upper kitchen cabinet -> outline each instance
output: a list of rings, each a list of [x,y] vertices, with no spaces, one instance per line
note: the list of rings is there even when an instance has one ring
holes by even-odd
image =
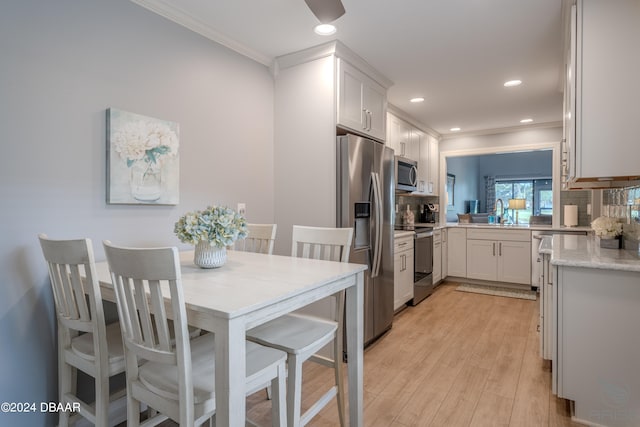
[[[338,97],[337,120],[338,126],[361,133],[378,140],[384,141],[386,134],[386,112],[387,108],[386,89],[380,84],[341,58],[338,58]]]
[[[419,160],[419,150],[420,136],[416,134],[417,129],[415,129],[407,122],[390,113],[387,113],[387,145],[394,150],[395,155],[408,158],[417,161]]]
[[[581,181],[606,181],[612,178],[623,183],[640,176],[640,148],[635,124],[640,116],[640,86],[637,81],[640,64],[640,8],[637,0],[604,1],[600,0],[577,0],[570,15],[565,96],[565,141],[563,161],[563,176],[573,186],[579,186]]]
[[[434,137],[426,133],[402,119],[391,113],[387,113],[387,145],[394,149],[396,155],[408,158],[418,162],[418,166],[417,191],[413,194],[430,195],[438,195],[439,167],[439,147],[438,140]]]
[[[418,179],[418,189],[417,193],[428,195],[438,195],[439,167],[439,147],[438,140],[432,136],[426,133],[420,132],[421,135],[419,148]]]
[[[369,95],[363,95],[362,85],[354,82],[364,76],[386,89],[392,83],[374,70],[361,58],[338,41],[333,41],[325,44],[276,58],[273,68],[274,82],[274,218],[280,230],[275,245],[275,254],[290,254],[291,228],[302,221],[309,225],[336,227],[336,133],[355,133],[385,141],[385,127],[376,124],[378,112],[386,118],[386,98],[382,103],[382,112],[371,106],[365,107],[371,113],[366,120],[371,130],[382,129],[372,136],[359,125],[346,123],[346,117],[354,116],[361,125],[364,116],[361,112],[362,98],[370,99]],[[354,106],[345,99],[354,99]]]

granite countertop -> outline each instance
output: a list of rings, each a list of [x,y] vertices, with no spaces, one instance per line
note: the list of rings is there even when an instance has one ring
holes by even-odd
[[[445,227],[452,228],[478,228],[501,229],[522,229],[536,231],[543,231],[584,232],[591,232],[592,228],[589,226],[565,227],[567,226],[554,227],[550,225],[543,225],[537,224],[533,225],[525,224],[499,224],[501,225],[482,223],[447,223]]]
[[[640,272],[640,253],[635,251],[616,249],[608,249],[600,248],[598,241],[593,236],[571,235],[554,235],[551,246],[551,264],[558,266],[564,266]],[[544,239],[541,243],[541,252],[545,244],[544,250],[548,252],[548,249],[544,241],[550,239]]]

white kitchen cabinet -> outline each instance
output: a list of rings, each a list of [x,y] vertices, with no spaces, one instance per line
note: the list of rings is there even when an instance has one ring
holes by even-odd
[[[441,262],[442,268],[442,280],[446,279],[448,275],[448,231],[446,228],[441,230],[442,252],[442,258]]]
[[[394,311],[400,308],[413,298],[414,261],[414,238],[411,234],[407,236],[397,237],[394,241]]]
[[[540,254],[539,260],[540,264],[538,285],[540,293],[539,299],[540,311],[540,354],[543,359],[548,360],[552,360],[552,339],[554,335],[552,331],[553,319],[553,313],[552,309],[553,303],[553,277],[550,262],[550,254]]]
[[[420,137],[417,141],[419,145],[418,178],[418,190],[413,194],[438,195],[439,148],[437,139],[430,135],[419,131]]]
[[[419,137],[416,133],[416,129],[412,127],[409,123],[390,113],[387,113],[387,145],[394,150],[394,155],[405,157],[417,161],[419,160]]]
[[[604,425],[612,427],[640,426],[640,372],[638,365],[640,350],[637,327],[640,323],[640,273],[632,271],[610,270],[603,268],[586,268],[560,265],[553,268],[556,273],[554,284],[554,311],[557,315],[557,339],[552,366],[553,372],[553,384],[559,397],[574,401],[574,420],[586,425]]]
[[[341,58],[338,58],[338,97],[337,120],[338,125],[379,140],[384,141],[386,134],[386,111],[387,105],[385,88],[374,80]]]
[[[433,284],[436,285],[442,280],[442,235],[441,230],[435,230],[433,234],[433,265],[432,276]]]
[[[461,278],[467,278],[467,230],[461,227],[459,228],[449,228],[447,237],[448,239],[448,261],[447,265],[448,275]]]
[[[430,152],[429,163],[427,193],[431,195],[439,195],[439,142],[435,137],[428,135],[429,144],[429,148]]]
[[[531,285],[531,236],[528,230],[497,231],[486,229],[468,230],[467,237],[467,277],[474,279]]]
[[[640,146],[637,142],[637,129],[632,125],[640,115],[640,85],[631,83],[636,81],[640,64],[640,50],[637,45],[640,38],[640,8],[637,0],[604,1],[600,0],[578,0],[571,19],[570,42],[567,51],[567,77],[565,93],[565,134],[566,142],[563,148],[563,178],[577,184],[580,180],[592,181],[596,178],[619,177],[623,179],[640,175],[640,167],[637,160],[640,156]]]
[[[274,78],[274,160],[276,166],[274,170],[274,219],[279,229],[275,245],[274,254],[290,255],[292,227],[303,219],[307,225],[335,227],[337,194],[336,175],[336,129],[340,130],[337,115],[339,85],[338,60],[342,58],[386,88],[392,83],[337,40],[319,46],[276,58]],[[384,140],[384,133],[377,139]]]

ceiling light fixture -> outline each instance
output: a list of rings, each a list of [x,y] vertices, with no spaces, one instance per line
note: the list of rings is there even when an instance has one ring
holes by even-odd
[[[417,97],[410,99],[410,102],[413,103],[419,103],[424,102],[425,99],[422,97]]]
[[[524,119],[520,120],[520,123],[529,123],[533,122],[533,119],[529,118]]]
[[[459,127],[454,127],[450,129],[450,131],[455,132],[457,132],[461,130],[461,128]]]
[[[320,24],[314,27],[314,32],[319,35],[326,36],[331,35],[336,33],[336,27],[330,24]]]
[[[523,82],[520,80],[511,80],[504,83],[505,88],[506,87],[513,87],[518,86]]]

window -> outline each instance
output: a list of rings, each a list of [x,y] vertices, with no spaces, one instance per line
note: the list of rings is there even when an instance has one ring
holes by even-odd
[[[548,179],[521,179],[517,180],[500,180],[495,182],[495,194],[496,200],[501,198],[505,206],[505,216],[515,222],[515,213],[507,209],[509,199],[517,198],[526,200],[526,209],[519,210],[518,217],[520,223],[529,223],[531,215],[551,215],[553,207],[552,180]]]

